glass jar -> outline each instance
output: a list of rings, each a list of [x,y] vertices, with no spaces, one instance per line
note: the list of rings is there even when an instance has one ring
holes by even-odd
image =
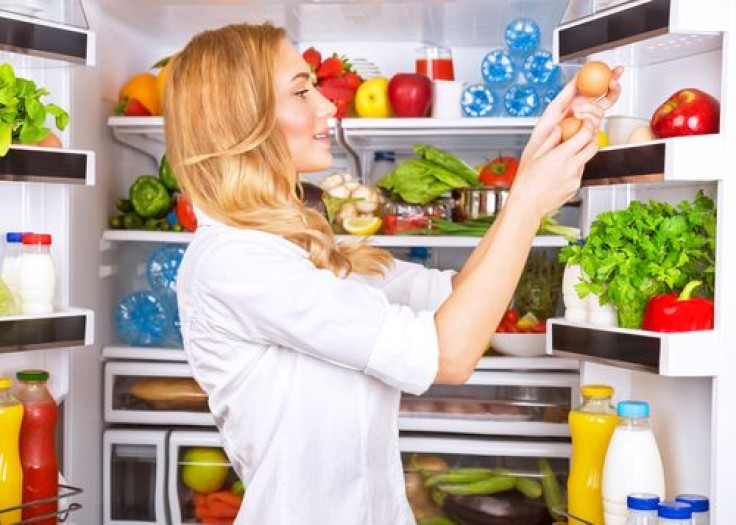
[[[424,46],[416,50],[415,71],[418,74],[422,74],[433,80],[440,80],[451,81],[455,80],[453,63],[451,49],[439,46]]]
[[[428,217],[424,207],[420,205],[394,202],[389,202],[385,208],[383,218],[383,235],[393,235],[404,234],[410,232],[415,233],[416,230],[420,230],[428,228]]]

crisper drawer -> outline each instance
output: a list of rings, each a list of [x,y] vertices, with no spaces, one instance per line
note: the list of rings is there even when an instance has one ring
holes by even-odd
[[[570,445],[565,443],[537,441],[505,441],[486,438],[469,439],[454,437],[401,436],[400,441],[408,501],[419,525],[425,521],[439,525],[486,525],[490,524],[519,525],[547,525],[555,522],[555,518],[564,521],[562,516],[553,511],[558,508],[564,509],[564,489],[569,468]]]
[[[223,450],[219,434],[214,431],[172,431],[169,440],[168,499],[172,525],[202,523],[222,525],[232,524],[242,502],[244,491],[243,484],[238,478]]]
[[[214,426],[214,420],[208,409],[207,398],[192,377],[187,363],[118,362],[107,362],[105,366],[105,421],[112,423],[127,423],[161,425],[191,425]]]
[[[423,396],[403,395],[401,403],[399,429],[405,431],[415,431],[491,435],[505,435],[538,437],[551,436],[564,437],[569,436],[567,418],[573,399],[577,400],[577,392],[579,385],[579,374],[564,372],[479,371],[474,373],[465,385],[433,385]]]
[[[167,523],[165,494],[166,458],[166,443],[167,431],[159,430],[108,430],[104,433],[103,444],[103,524],[108,525],[139,525]]]

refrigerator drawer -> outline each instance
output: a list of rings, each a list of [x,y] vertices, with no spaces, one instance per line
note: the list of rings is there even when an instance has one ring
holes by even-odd
[[[169,441],[168,500],[172,525],[206,523],[229,525],[233,523],[242,502],[243,486],[231,466],[222,448],[222,444],[218,433],[214,431],[172,431]]]
[[[111,423],[126,423],[160,425],[191,425],[214,426],[214,420],[208,409],[207,398],[192,377],[189,365],[185,363],[121,362],[106,362],[105,367],[105,421]]]
[[[468,524],[493,523],[515,523],[527,525],[548,524],[555,521],[549,510],[556,507],[554,500],[564,509],[564,489],[569,468],[569,444],[554,442],[516,442],[477,438],[473,439],[419,436],[402,436],[400,440],[407,498],[417,520],[441,516],[450,521],[442,523]]]
[[[504,435],[540,437],[549,436],[568,437],[569,433],[567,418],[573,399],[577,399],[579,374],[558,372],[544,373],[503,371],[480,371],[473,374],[466,384],[460,386],[446,385],[434,385],[422,396],[403,395],[401,402],[399,428],[403,431],[412,431],[491,435]]]
[[[103,439],[103,524],[108,525],[135,525],[160,524],[167,523],[165,493],[166,438],[168,432],[163,430],[106,430]]]

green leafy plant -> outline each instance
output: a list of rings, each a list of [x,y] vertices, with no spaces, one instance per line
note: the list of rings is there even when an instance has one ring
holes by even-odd
[[[624,210],[603,213],[592,223],[590,234],[583,245],[575,245],[564,248],[560,253],[561,263],[579,263],[587,276],[575,287],[581,299],[591,293],[599,295],[601,304],[611,303],[617,308],[619,325],[626,328],[640,328],[647,302],[655,295],[681,290],[689,281],[697,279],[704,281],[703,294],[713,298],[715,278],[716,212],[713,201],[700,191],[693,202],[683,201],[676,206],[651,200],[648,204],[636,201]]]
[[[45,139],[52,130],[45,126],[48,113],[55,117],[55,125],[62,132],[70,122],[68,113],[54,104],[44,104],[40,98],[50,93],[46,89],[38,87],[33,81],[16,76],[12,66],[4,62],[0,67],[0,156],[4,156],[12,143],[33,144]]]

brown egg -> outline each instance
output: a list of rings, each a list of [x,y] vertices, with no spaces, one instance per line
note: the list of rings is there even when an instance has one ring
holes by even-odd
[[[586,64],[577,74],[576,85],[578,93],[583,96],[593,98],[597,98],[607,93],[612,76],[612,71],[604,62],[594,61]]]
[[[568,117],[561,122],[560,126],[562,134],[562,142],[566,141],[578,132],[581,128],[583,124],[582,120],[578,119],[575,117]]]

